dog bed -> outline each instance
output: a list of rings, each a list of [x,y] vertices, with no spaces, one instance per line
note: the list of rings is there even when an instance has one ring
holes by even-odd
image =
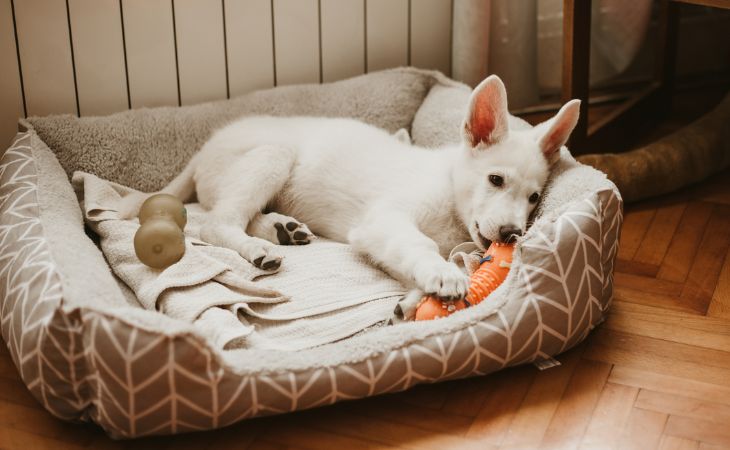
[[[325,85],[281,87],[230,100],[180,108],[141,109],[102,117],[55,116],[22,120],[22,129],[0,160],[0,286],[2,335],[28,389],[55,416],[68,420],[95,421],[114,437],[131,437],[218,428],[252,416],[280,413],[411,388],[417,384],[489,373],[506,367],[546,359],[578,344],[603,319],[612,299],[612,272],[622,217],[622,200],[614,185],[601,173],[577,162],[563,151],[532,225],[516,249],[511,273],[503,285],[481,304],[439,320],[374,328],[334,343],[295,352],[290,351],[217,348],[190,324],[141,307],[114,277],[97,245],[85,231],[78,202],[68,178],[76,169],[143,190],[159,189],[181,168],[214,128],[241,114],[351,116],[390,130],[409,128],[415,143],[428,147],[456,140],[469,89],[434,72],[398,68]],[[513,118],[513,126],[529,126]]]

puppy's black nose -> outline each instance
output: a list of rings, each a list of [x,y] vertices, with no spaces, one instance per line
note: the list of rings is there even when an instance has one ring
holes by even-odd
[[[521,229],[513,225],[506,225],[499,228],[500,241],[504,243],[510,243],[515,241],[517,237],[521,236],[524,233]]]

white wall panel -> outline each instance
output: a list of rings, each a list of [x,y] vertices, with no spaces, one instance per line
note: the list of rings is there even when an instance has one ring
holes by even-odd
[[[7,139],[15,132],[17,116],[57,113],[107,114],[128,108],[188,104],[240,95],[253,90],[286,84],[328,82],[372,71],[410,64],[450,72],[451,30],[453,0],[0,0],[0,139]]]
[[[411,0],[411,66],[439,70],[445,74],[450,74],[452,4],[452,0]]]
[[[221,0],[174,0],[181,102],[184,105],[219,99],[225,99],[227,95],[223,17],[223,6]]]
[[[273,0],[276,77],[278,85],[302,83],[315,83],[320,81],[319,28],[318,0]]]
[[[74,77],[66,4],[64,0],[23,0],[14,2],[18,39],[18,43],[22,66],[27,115],[44,115],[56,113],[77,113]]]
[[[18,65],[11,4],[11,0],[0,0],[0,59],[3,63],[0,73],[0,155],[4,152],[17,130],[17,119],[24,115],[20,77]]]
[[[131,106],[135,108],[146,106],[177,105],[179,101],[173,22],[172,0],[124,0],[122,1]]]
[[[225,10],[228,59],[228,79],[231,97],[243,94],[256,89],[274,87],[274,66],[271,0],[225,0],[224,6]]]
[[[72,35],[80,115],[102,115],[126,109],[128,108],[127,83],[125,69],[121,14],[118,0],[68,0]]]
[[[363,74],[365,70],[365,45],[364,38],[365,32],[364,28],[365,20],[365,0],[321,0],[322,50],[322,75],[324,83]]]
[[[367,0],[367,71],[373,71],[393,67],[404,66],[408,64],[408,45],[409,37],[408,32],[409,28],[408,21],[408,0]]]

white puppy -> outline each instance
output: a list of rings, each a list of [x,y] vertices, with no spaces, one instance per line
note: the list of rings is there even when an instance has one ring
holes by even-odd
[[[425,292],[445,298],[462,297],[468,290],[468,277],[444,258],[455,244],[471,239],[483,248],[490,241],[508,241],[523,233],[529,216],[538,201],[551,169],[579,117],[579,100],[568,102],[552,119],[531,129],[509,130],[505,87],[499,78],[491,75],[473,91],[463,126],[462,144],[437,150],[414,149],[402,135],[395,137],[370,125],[349,119],[245,117],[215,132],[178,177],[161,191],[186,200],[196,192],[198,201],[210,212],[200,236],[211,244],[236,250],[243,258],[267,270],[280,266],[282,258],[276,244],[307,244],[313,233],[341,242],[348,242],[398,279]],[[146,196],[126,197],[120,207],[123,217],[133,217]]]

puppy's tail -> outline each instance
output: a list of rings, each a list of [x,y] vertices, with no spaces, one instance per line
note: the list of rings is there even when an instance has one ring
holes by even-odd
[[[155,194],[162,193],[173,195],[184,202],[191,198],[195,190],[195,186],[193,178],[194,170],[192,159],[186,166],[181,173],[176,176],[170,183],[161,190],[157,192],[148,193],[136,192],[122,197],[117,205],[118,214],[120,219],[130,219],[137,216],[140,208],[146,199]]]

